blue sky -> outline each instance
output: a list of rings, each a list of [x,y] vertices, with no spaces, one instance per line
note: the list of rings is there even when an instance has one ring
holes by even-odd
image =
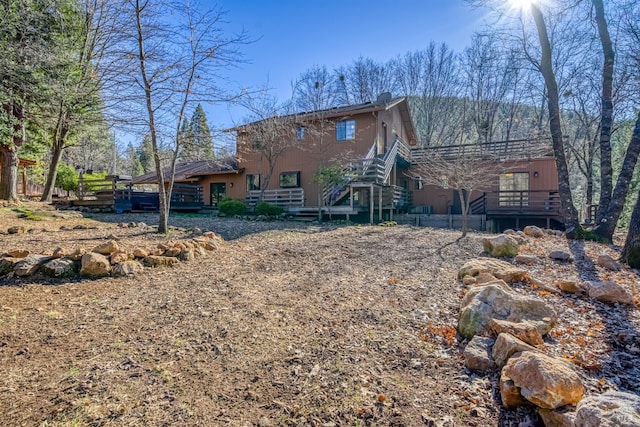
[[[468,44],[473,33],[483,28],[483,11],[471,9],[463,0],[326,0],[322,1],[292,0],[221,0],[216,3],[227,12],[228,27],[236,32],[244,28],[252,38],[260,38],[254,43],[246,46],[242,49],[248,62],[229,72],[232,86],[249,88],[263,86],[267,81],[281,100],[289,99],[291,92],[291,82],[304,71],[314,65],[326,65],[329,69],[348,64],[360,56],[386,61],[406,52],[424,48],[430,41],[445,42],[456,51],[460,51]],[[228,127],[243,120],[245,114],[241,109],[223,106],[206,107],[209,123],[215,126]]]

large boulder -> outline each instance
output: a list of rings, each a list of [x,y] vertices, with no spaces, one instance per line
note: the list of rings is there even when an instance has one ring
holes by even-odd
[[[119,263],[113,266],[112,271],[112,275],[117,276],[124,276],[135,275],[140,273],[144,271],[143,265],[138,261],[131,260],[127,260]]]
[[[48,276],[53,277],[69,277],[74,275],[77,273],[78,267],[77,262],[72,260],[68,258],[56,258],[44,264],[41,268],[42,273]]]
[[[538,413],[543,422],[545,427],[575,427],[575,414],[574,412],[559,410],[554,410],[539,408]]]
[[[540,228],[536,226],[530,225],[531,226],[526,226],[523,231],[525,235],[537,238],[543,237],[544,235],[544,231]]]
[[[14,258],[8,257],[2,257],[4,258],[0,258],[0,276],[2,276],[10,273],[13,272],[15,265],[19,260]]]
[[[464,350],[465,363],[467,368],[478,371],[489,371],[496,368],[496,364],[492,358],[491,354],[491,350],[495,342],[494,338],[475,336],[467,345]]]
[[[461,336],[471,339],[474,335],[479,335],[490,331],[490,323],[492,319],[507,320],[513,322],[529,322],[543,335],[549,332],[556,322],[557,314],[552,307],[541,300],[520,295],[511,290],[497,284],[492,284],[481,287],[471,287],[462,300],[458,330]]]
[[[466,262],[460,269],[457,277],[461,279],[468,275],[475,277],[479,276],[483,273],[488,273],[497,278],[503,280],[508,283],[515,283],[530,280],[530,275],[526,270],[516,267],[505,261],[488,258],[478,258]]]
[[[505,320],[491,319],[490,326],[493,332],[497,335],[504,333],[509,334],[521,340],[530,345],[535,346],[543,344],[542,334],[531,324],[527,322],[512,322]]]
[[[633,304],[633,299],[630,293],[629,293],[622,287],[613,281],[586,281],[584,284],[590,297],[603,302],[614,303]]]
[[[519,389],[522,396],[528,401],[539,407],[547,409],[554,409],[568,404],[575,405],[581,400],[585,390],[581,380],[568,361],[557,359],[538,352],[526,351],[511,356],[501,373],[513,381],[514,385]]]
[[[111,265],[109,259],[105,256],[101,254],[94,252],[90,252],[83,255],[81,259],[81,266],[80,273],[82,276],[95,277],[101,277],[108,276],[110,273]]]
[[[483,238],[482,240],[484,251],[493,257],[515,257],[518,253],[518,243],[516,239],[511,236],[505,234],[501,234],[491,238]]]
[[[578,404],[575,423],[575,427],[640,427],[640,396],[633,394],[616,391],[608,391],[601,395],[587,397]]]
[[[52,258],[43,255],[31,254],[16,263],[14,268],[14,272],[16,276],[28,276],[34,274],[43,264]]]
[[[110,255],[115,252],[119,252],[119,247],[117,242],[114,240],[109,240],[93,248],[92,251],[103,255]]]
[[[492,358],[496,364],[500,368],[504,367],[508,360],[513,354],[525,351],[537,351],[536,348],[513,336],[507,333],[500,333],[493,346],[492,351]]]

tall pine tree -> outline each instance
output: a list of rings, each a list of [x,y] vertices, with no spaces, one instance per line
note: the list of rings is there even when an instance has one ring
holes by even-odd
[[[181,142],[183,145],[181,156],[182,161],[212,160],[215,158],[213,140],[208,124],[206,114],[201,104],[198,104],[191,118],[190,124],[185,118],[182,129]]]

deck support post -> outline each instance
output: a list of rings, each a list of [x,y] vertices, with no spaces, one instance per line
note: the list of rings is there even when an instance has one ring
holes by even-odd
[[[370,186],[370,225],[373,225],[374,221],[374,188],[372,183]]]
[[[383,218],[382,219],[383,213],[383,199],[382,201],[383,193],[383,187],[381,186],[380,185],[378,193],[379,198],[378,203],[378,208],[379,222],[382,222]]]

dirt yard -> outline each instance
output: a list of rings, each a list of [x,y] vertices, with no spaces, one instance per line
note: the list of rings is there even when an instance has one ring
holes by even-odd
[[[403,226],[322,226],[288,222],[256,222],[210,217],[173,216],[171,223],[178,228],[166,236],[157,236],[149,226],[158,222],[155,215],[95,215],[88,219],[66,212],[42,211],[39,220],[21,218],[14,208],[0,208],[0,232],[13,225],[26,225],[26,234],[0,235],[0,253],[22,247],[34,253],[51,254],[56,247],[92,247],[112,237],[127,249],[185,238],[210,229],[225,238],[224,250],[169,268],[146,269],[139,277],[64,281],[35,276],[28,279],[0,278],[0,425],[21,426],[517,426],[536,425],[537,416],[528,408],[510,412],[501,408],[495,377],[466,371],[461,351],[465,345],[454,332],[463,286],[456,279],[457,269],[468,259],[482,255],[481,236],[474,234],[456,243],[458,232]],[[609,308],[592,301],[543,293],[524,284],[521,291],[548,299],[560,313],[559,331],[547,344],[550,352],[570,359],[577,348],[585,359],[577,364],[591,394],[611,387],[640,393],[637,381],[640,355],[613,331],[626,331],[637,338],[640,325],[638,309]],[[536,273],[541,280],[582,275],[578,261],[572,266],[541,267]],[[638,297],[638,272],[626,269],[615,275]],[[546,244],[524,248],[533,254],[568,243],[559,237],[546,237]],[[615,256],[619,248],[588,244],[580,249],[588,255],[605,251]]]

